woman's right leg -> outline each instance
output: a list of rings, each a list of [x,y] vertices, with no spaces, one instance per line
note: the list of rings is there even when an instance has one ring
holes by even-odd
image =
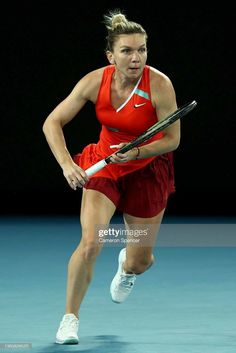
[[[78,317],[80,305],[84,297],[92,278],[93,268],[97,257],[101,250],[102,246],[98,241],[96,231],[99,225],[105,226],[109,224],[116,208],[112,201],[103,194],[97,191],[89,189],[84,189],[83,192],[81,208],[81,220],[82,234],[81,241],[69,260],[68,267],[67,287],[66,304],[66,314],[72,313]]]

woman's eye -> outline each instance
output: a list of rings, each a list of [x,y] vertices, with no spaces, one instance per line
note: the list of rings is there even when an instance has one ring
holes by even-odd
[[[122,52],[125,53],[129,53],[130,51],[130,49],[123,49]]]
[[[120,52],[127,54],[131,54],[132,52],[132,50],[127,48],[128,49],[122,49],[122,51]],[[146,52],[146,48],[141,48],[137,50],[139,51],[137,52],[141,53],[145,53]]]

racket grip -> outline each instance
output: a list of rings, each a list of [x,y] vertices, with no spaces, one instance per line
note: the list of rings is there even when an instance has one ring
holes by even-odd
[[[102,160],[96,163],[87,169],[85,170],[86,174],[90,177],[91,176],[102,169],[103,168],[108,164],[105,159]]]

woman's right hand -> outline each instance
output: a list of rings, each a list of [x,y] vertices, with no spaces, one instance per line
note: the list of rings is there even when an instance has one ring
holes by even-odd
[[[77,187],[82,188],[89,179],[87,175],[83,169],[79,167],[76,163],[72,162],[68,163],[67,163],[61,166],[63,170],[63,174],[67,181],[70,187],[74,190],[78,189],[77,188]]]

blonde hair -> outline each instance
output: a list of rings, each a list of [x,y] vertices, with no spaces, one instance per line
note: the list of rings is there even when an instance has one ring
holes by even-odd
[[[116,40],[119,35],[124,34],[134,34],[138,33],[146,35],[145,36],[146,41],[147,39],[147,34],[143,27],[139,24],[135,22],[131,21],[129,21],[126,17],[124,13],[123,13],[118,9],[111,11],[106,15],[104,15],[104,22],[108,32],[108,34],[106,37],[107,44],[106,45],[106,51],[113,51],[113,47]]]

